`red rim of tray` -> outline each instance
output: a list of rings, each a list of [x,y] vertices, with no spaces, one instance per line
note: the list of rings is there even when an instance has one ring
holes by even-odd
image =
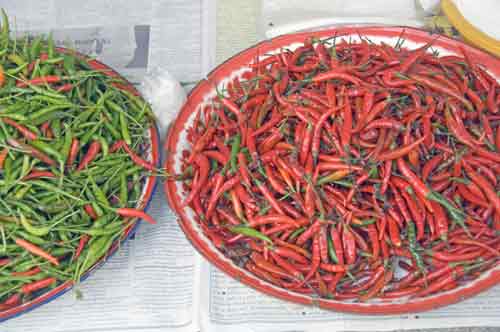
[[[282,289],[260,279],[234,264],[214,247],[210,246],[206,238],[187,215],[185,208],[181,206],[181,198],[178,193],[176,183],[172,181],[164,181],[164,188],[169,204],[179,217],[179,225],[193,245],[204,257],[219,269],[235,279],[264,293],[285,300],[302,304],[318,306],[323,309],[362,314],[397,314],[417,312],[433,309],[461,301],[477,294],[500,283],[500,266],[495,267],[476,280],[466,285],[453,290],[441,293],[421,299],[413,299],[402,302],[376,302],[356,303],[316,298]],[[175,157],[181,151],[176,151],[178,140],[187,120],[198,107],[207,93],[236,70],[245,67],[259,56],[294,43],[302,43],[306,37],[313,36],[321,38],[333,36],[357,35],[373,37],[394,38],[400,37],[412,42],[423,44],[437,37],[424,30],[405,27],[342,27],[311,32],[305,32],[280,36],[260,43],[233,56],[215,69],[191,91],[187,100],[169,131],[164,147],[166,155],[165,164],[166,171],[173,174]],[[474,61],[483,65],[496,77],[500,77],[500,60],[484,52],[456,40],[441,35],[432,45],[456,53],[461,53],[460,48],[465,49]]]
[[[4,311],[0,311],[0,322],[19,316],[55,299],[73,288],[73,281],[66,281],[53,289],[36,297],[32,300]],[[115,83],[115,87],[125,90],[137,96],[140,96],[139,91],[127,80],[110,67],[97,60],[88,57],[78,52],[64,48],[57,48],[57,51],[61,53],[73,54],[87,60],[90,67],[94,70],[102,70],[106,75],[123,80],[125,84]],[[121,237],[114,242],[106,254],[98,261],[80,278],[82,282],[106,262],[117,250],[120,246],[134,234],[139,224],[139,219],[123,231]],[[157,126],[154,121],[149,129],[151,142],[151,158],[154,165],[158,166],[160,162],[160,149],[159,134]],[[140,205],[135,208],[146,210],[150,203],[156,188],[157,181],[155,177],[151,176],[146,179],[144,185],[144,193]]]

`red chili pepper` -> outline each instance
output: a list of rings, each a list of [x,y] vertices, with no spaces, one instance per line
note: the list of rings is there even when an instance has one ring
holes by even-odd
[[[325,264],[329,263],[328,252],[328,245],[327,234],[327,230],[325,226],[320,227],[319,236],[319,245],[321,262]]]
[[[422,169],[422,178],[425,180],[429,178],[429,176],[434,169],[443,161],[443,155],[439,154],[438,154],[428,161],[427,162]]]
[[[231,200],[233,204],[233,208],[236,215],[240,220],[243,220],[244,218],[244,214],[241,202],[234,189],[233,189],[229,192]]]
[[[413,220],[412,216],[410,214],[409,209],[406,203],[403,199],[402,196],[396,187],[392,186],[394,187],[391,188],[394,195],[394,199],[402,216],[406,223],[407,223]]]
[[[352,117],[352,112],[350,102],[348,96],[346,95],[344,100],[343,107],[343,122],[341,131],[340,136],[340,140],[341,144],[345,147],[349,146],[351,141],[352,125],[353,120]]]
[[[45,154],[26,144],[20,142],[15,139],[11,138],[7,138],[7,142],[13,147],[19,149],[37,159],[49,165],[53,166],[57,166],[57,163]],[[3,163],[5,160],[6,155],[7,157],[8,148],[5,153],[4,159],[2,160],[0,155],[0,163],[2,167],[0,167],[1,168],[3,168]]]
[[[383,299],[393,299],[402,298],[416,294],[421,288],[419,287],[413,286],[415,287],[409,287],[401,289],[388,291],[385,291],[381,297]]]
[[[74,87],[74,85],[70,83],[65,83],[67,84],[64,84],[60,86],[55,90],[58,92],[66,92],[71,91]]]
[[[48,277],[43,279],[26,284],[24,284],[21,288],[21,292],[25,294],[29,294],[41,289],[48,287],[54,284],[56,284],[55,283],[57,279],[53,277]]]
[[[436,38],[435,38],[423,46],[412,51],[407,58],[402,61],[399,70],[403,74],[409,71],[410,67],[414,64],[421,58],[422,58],[425,53],[429,47],[433,44]]]
[[[457,262],[464,261],[473,260],[481,256],[484,253],[480,250],[476,250],[474,251],[469,253],[463,254],[460,255],[455,253],[439,252],[432,252],[431,255],[434,258],[441,261],[448,262]]]
[[[8,307],[12,307],[20,303],[21,301],[21,297],[20,293],[15,293],[6,299],[2,304],[8,306]]]
[[[334,69],[334,70],[318,74],[311,79],[311,83],[316,83],[329,80],[338,79],[344,80],[350,82],[355,85],[361,85],[362,81],[354,76],[351,75],[343,72],[341,72],[336,69]]]
[[[314,130],[311,149],[312,154],[314,163],[316,164],[319,155],[320,147],[321,132],[322,132],[323,125],[327,120],[330,117],[338,110],[335,108],[331,108],[326,112],[322,114],[322,115],[316,124],[314,128]]]
[[[458,266],[454,268],[453,269],[450,274],[446,275],[442,278],[440,278],[437,280],[428,285],[428,287],[422,290],[416,294],[417,297],[421,297],[426,296],[438,291],[460,277],[465,273],[463,267],[459,266]]]
[[[482,198],[477,196],[468,189],[467,188],[464,184],[458,183],[457,186],[457,190],[461,197],[470,202],[477,205],[487,208],[490,206],[485,198],[483,200]],[[483,195],[482,192],[481,195]]]
[[[313,236],[312,251],[312,258],[310,270],[304,279],[303,283],[304,283],[310,279],[316,272],[319,269],[321,260],[320,257],[319,236],[318,232]]]
[[[367,230],[370,242],[372,249],[372,260],[376,261],[379,259],[380,253],[380,245],[378,237],[378,233],[376,227],[372,224],[373,225],[368,225],[368,229]]]
[[[260,278],[269,282],[276,285],[281,286],[281,281],[278,279],[272,276],[271,274],[264,270],[259,268],[254,264],[250,261],[248,261],[245,266],[246,269],[254,274]]]
[[[4,147],[0,153],[0,169],[3,169],[5,161],[6,157],[7,158],[9,150],[6,146],[5,149]]]
[[[66,164],[70,167],[73,165],[77,157],[79,149],[79,141],[77,138],[73,138],[71,144],[67,160],[66,159]],[[112,149],[111,153],[116,152],[114,151],[116,150]],[[116,146],[112,146],[113,149]],[[119,141],[123,143],[125,142],[121,141]]]
[[[74,261],[75,260],[81,255],[81,253],[85,247],[90,238],[87,234],[85,234],[80,237],[80,239],[79,244],[76,250],[72,260]]]
[[[250,219],[248,225],[251,227],[255,227],[270,224],[287,224],[291,225],[296,228],[300,227],[303,220],[307,222],[305,219],[299,220],[294,219],[286,215],[282,214],[269,214],[264,216],[258,216],[254,218]]]
[[[123,140],[118,140],[113,143],[109,149],[109,152],[112,153],[116,152],[117,151],[122,148],[125,143]],[[72,141],[72,145],[73,147],[73,143]],[[75,144],[76,146],[76,143]],[[70,150],[71,152],[71,149]]]
[[[156,221],[150,216],[143,211],[137,209],[131,208],[119,208],[114,211],[118,214],[123,217],[127,217],[138,218],[147,222],[151,224],[156,224]]]
[[[404,156],[415,150],[425,139],[425,137],[423,137],[407,145],[397,149],[383,153],[379,154],[377,157],[378,160],[383,161],[387,160],[391,160],[403,157]]]
[[[249,173],[248,172],[248,168],[247,164],[246,157],[242,152],[238,153],[238,160],[239,170],[241,174],[242,178],[242,179],[247,186],[249,187],[251,186],[251,182]]]
[[[344,251],[346,260],[346,264],[351,265],[355,263],[357,257],[356,250],[356,242],[354,237],[350,229],[346,226],[344,226],[342,234],[342,242],[344,247]]]
[[[308,259],[299,253],[289,248],[285,247],[278,247],[280,246],[273,248],[273,252],[283,257],[291,259],[299,263],[306,264],[308,263]]]
[[[497,250],[486,244],[482,242],[476,241],[475,240],[456,238],[450,238],[450,242],[453,243],[457,244],[464,245],[476,246],[491,252],[494,256],[498,257],[500,256],[500,252]]]
[[[466,130],[462,123],[458,122],[456,117],[454,118],[448,109],[445,112],[445,118],[447,127],[460,142],[472,148],[476,146],[478,142],[475,141]]]
[[[397,246],[395,247],[400,247],[402,243],[401,240],[400,233],[397,222],[396,223],[395,219],[390,216],[387,216],[388,226],[390,239],[393,245]]]
[[[388,244],[386,241],[385,237],[385,233],[384,236],[381,240],[380,238],[380,244],[383,260],[384,258],[384,262],[388,262],[390,256],[390,252]]]
[[[386,160],[384,164],[382,184],[380,188],[380,192],[382,195],[386,192],[391,178],[392,168],[392,160]]]
[[[310,123],[308,123],[304,128],[304,129],[302,133],[301,144],[299,156],[299,161],[301,165],[305,165],[308,156],[312,141],[314,130],[314,126]]]
[[[184,206],[188,205],[199,193],[202,188],[207,184],[210,167],[209,161],[205,154],[201,153],[195,156],[193,162],[198,166],[199,174],[198,181],[193,186],[188,196],[183,203]]]
[[[278,254],[276,254],[272,251],[271,250],[270,254],[277,264],[280,267],[286,271],[295,278],[299,280],[302,280],[303,276],[301,272],[296,269],[292,264],[288,263],[285,259],[281,258]]]
[[[41,271],[40,267],[37,266],[29,270],[21,272],[12,272],[11,275],[14,276],[32,276],[37,274],[41,272]]]
[[[21,88],[26,87],[30,85],[40,85],[56,83],[60,82],[62,80],[60,76],[52,75],[49,75],[45,76],[39,77],[26,81],[17,81],[16,86]]]
[[[414,74],[410,74],[409,77],[419,83],[433,90],[453,97],[463,103],[469,111],[473,111],[473,107],[470,102],[461,95],[452,90],[447,87],[445,87],[441,84],[423,76]]]
[[[98,216],[91,204],[86,204],[85,206],[84,204],[84,209],[87,214],[94,220],[98,218]]]
[[[489,90],[487,96],[487,106],[489,111],[494,114],[498,113],[499,108],[496,102],[495,101],[495,87],[496,86],[492,85]]]
[[[401,216],[397,211],[395,208],[391,207],[387,209],[387,213],[388,215],[389,216],[394,219],[394,220],[398,226],[398,227],[402,228],[403,226],[403,220]]]
[[[374,119],[381,113],[385,110],[389,103],[387,100],[383,100],[373,105],[369,112],[363,113],[363,116],[359,119],[357,124],[355,128],[354,127],[353,132],[358,132],[362,130],[367,124],[371,123],[373,119]]]
[[[145,160],[140,157],[126,144],[124,144],[123,147],[126,152],[130,157],[135,164],[142,167],[146,169],[146,170],[153,171],[155,170],[155,165],[154,165],[148,161]],[[100,150],[100,144],[99,146],[99,152]]]
[[[300,246],[304,244],[307,241],[315,236],[316,233],[318,233],[321,227],[321,223],[318,218],[317,220],[297,238],[296,244]]]
[[[281,207],[278,201],[276,200],[271,192],[262,182],[256,179],[254,179],[255,184],[256,183],[257,187],[264,197],[269,203],[274,210],[280,214],[284,214],[284,212]]]
[[[305,207],[305,214],[309,217],[307,218],[311,218],[314,216],[315,212],[314,194],[311,182],[306,185],[306,190],[304,199]]]
[[[332,240],[334,251],[335,249],[336,256],[338,260],[338,264],[340,265],[344,265],[344,252],[343,245],[339,231],[334,227],[332,226],[330,229],[330,235]]]
[[[86,153],[80,162],[80,163],[77,168],[77,171],[80,171],[86,168],[97,156],[100,153],[101,149],[101,145],[99,141],[96,140],[92,142],[88,148]]]
[[[13,127],[23,135],[26,139],[31,140],[36,140],[38,137],[38,135],[30,130],[26,127],[9,118],[4,117],[3,119],[2,117],[2,121],[6,124]]]
[[[375,271],[374,270],[370,277],[367,281],[349,289],[350,292],[357,293],[363,292],[370,288],[375,284],[376,284],[378,280],[384,276],[385,270],[384,265],[380,265]]]
[[[45,121],[40,128],[41,131],[44,136],[50,139],[51,139],[55,136],[54,135],[50,127],[50,125],[49,121]]]
[[[441,205],[435,202],[431,202],[434,212],[434,221],[436,229],[436,235],[440,238],[444,240],[446,240],[449,226],[448,225],[448,219],[444,210]]]
[[[392,119],[384,118],[380,118],[382,119],[377,119],[370,122],[368,125],[364,127],[363,132],[367,132],[371,130],[380,128],[393,129],[398,131],[402,131],[404,128],[403,124],[399,121]]]
[[[17,238],[16,240],[15,238],[15,243],[19,246],[28,251],[34,255],[38,256],[45,259],[51,263],[57,266],[59,265],[58,259],[54,257],[39,247],[23,239]]]
[[[418,207],[416,202],[411,196],[409,193],[403,190],[401,194],[404,198],[410,212],[413,220],[415,221],[417,232],[417,237],[416,235],[417,240],[421,240],[424,236],[425,228],[424,217],[423,219],[422,213]]]
[[[478,185],[492,204],[495,209],[496,213],[500,213],[500,199],[497,195],[495,190],[491,184],[484,178],[473,170],[468,164],[463,162],[463,166],[468,174],[472,181]]]
[[[40,178],[44,177],[49,178],[54,178],[56,177],[52,172],[48,171],[39,170],[33,169],[29,174],[22,178],[25,181],[32,179]]]
[[[208,124],[205,132],[201,138],[197,140],[192,149],[192,152],[189,159],[188,158],[188,162],[192,162],[197,153],[201,152],[208,144],[212,139],[216,131],[216,126],[212,124],[212,125]]]
[[[280,267],[270,263],[270,262],[266,261],[263,256],[256,252],[252,252],[251,256],[250,257],[257,267],[258,267],[263,270],[271,273],[276,274],[282,277],[289,277],[289,274],[284,270]]]

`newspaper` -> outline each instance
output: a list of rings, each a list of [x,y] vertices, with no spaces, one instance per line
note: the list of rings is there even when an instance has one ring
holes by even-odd
[[[212,266],[197,254],[178,226],[176,216],[167,206],[162,188],[158,188],[149,210],[159,223],[155,226],[141,224],[135,237],[124,244],[108,262],[77,287],[84,297],[79,298],[71,291],[29,313],[0,324],[0,332],[32,331],[57,332],[158,332],[162,331],[181,332],[234,332],[269,332],[357,330],[362,331],[469,326],[500,326],[500,286],[462,303],[415,315],[379,316],[349,315],[286,302],[262,294],[230,278]],[[15,17],[14,24],[17,33],[46,33],[51,30],[60,44],[68,44],[109,64],[134,82],[139,83],[149,69],[158,66],[165,67],[181,81],[195,81],[203,77],[215,62],[215,0],[169,0],[117,1],[87,0],[76,3],[62,0],[0,0],[0,5]]]

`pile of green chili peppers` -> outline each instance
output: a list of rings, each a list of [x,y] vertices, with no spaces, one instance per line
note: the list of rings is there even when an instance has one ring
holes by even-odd
[[[37,37],[11,38],[7,16],[3,13],[0,35],[0,312],[26,302],[69,280],[78,281],[83,274],[106,254],[112,246],[137,219],[132,215],[116,213],[121,208],[132,209],[139,204],[146,179],[156,172],[144,156],[150,148],[149,130],[154,124],[152,112],[145,100],[122,88],[130,84],[120,78],[112,77],[105,71],[92,69],[86,58],[56,48],[51,37]]]

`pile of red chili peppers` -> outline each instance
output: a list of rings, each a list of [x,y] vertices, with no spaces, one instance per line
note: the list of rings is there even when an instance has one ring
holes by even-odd
[[[147,153],[150,142],[148,135],[153,119],[151,110],[145,101],[122,88],[127,82],[120,78],[112,77],[105,72],[92,69],[85,58],[56,49],[52,38],[38,37],[32,40],[29,36],[15,40],[10,38],[7,16],[2,12],[3,22],[0,34],[0,311],[7,310],[29,301],[66,281],[78,281],[81,275],[107,254],[109,250],[139,218],[154,223],[151,217],[136,208],[142,201],[144,183],[148,177],[157,172],[155,166],[141,156]]]
[[[331,38],[323,40],[309,38],[295,50],[286,49],[257,58],[240,78],[235,78],[208,104],[201,109],[188,133],[191,149],[183,154],[184,172],[191,175],[183,182],[187,195],[183,203],[195,210],[200,228],[217,248],[239,265],[265,281],[294,292],[339,300],[365,301],[375,298],[389,301],[404,297],[423,297],[453,289],[476,278],[500,262],[500,204],[498,176],[500,172],[500,85],[482,66],[473,62],[463,49],[461,55],[440,56],[432,51],[432,42],[417,49],[405,48],[401,39],[395,46],[372,43],[367,37],[355,42]]]

